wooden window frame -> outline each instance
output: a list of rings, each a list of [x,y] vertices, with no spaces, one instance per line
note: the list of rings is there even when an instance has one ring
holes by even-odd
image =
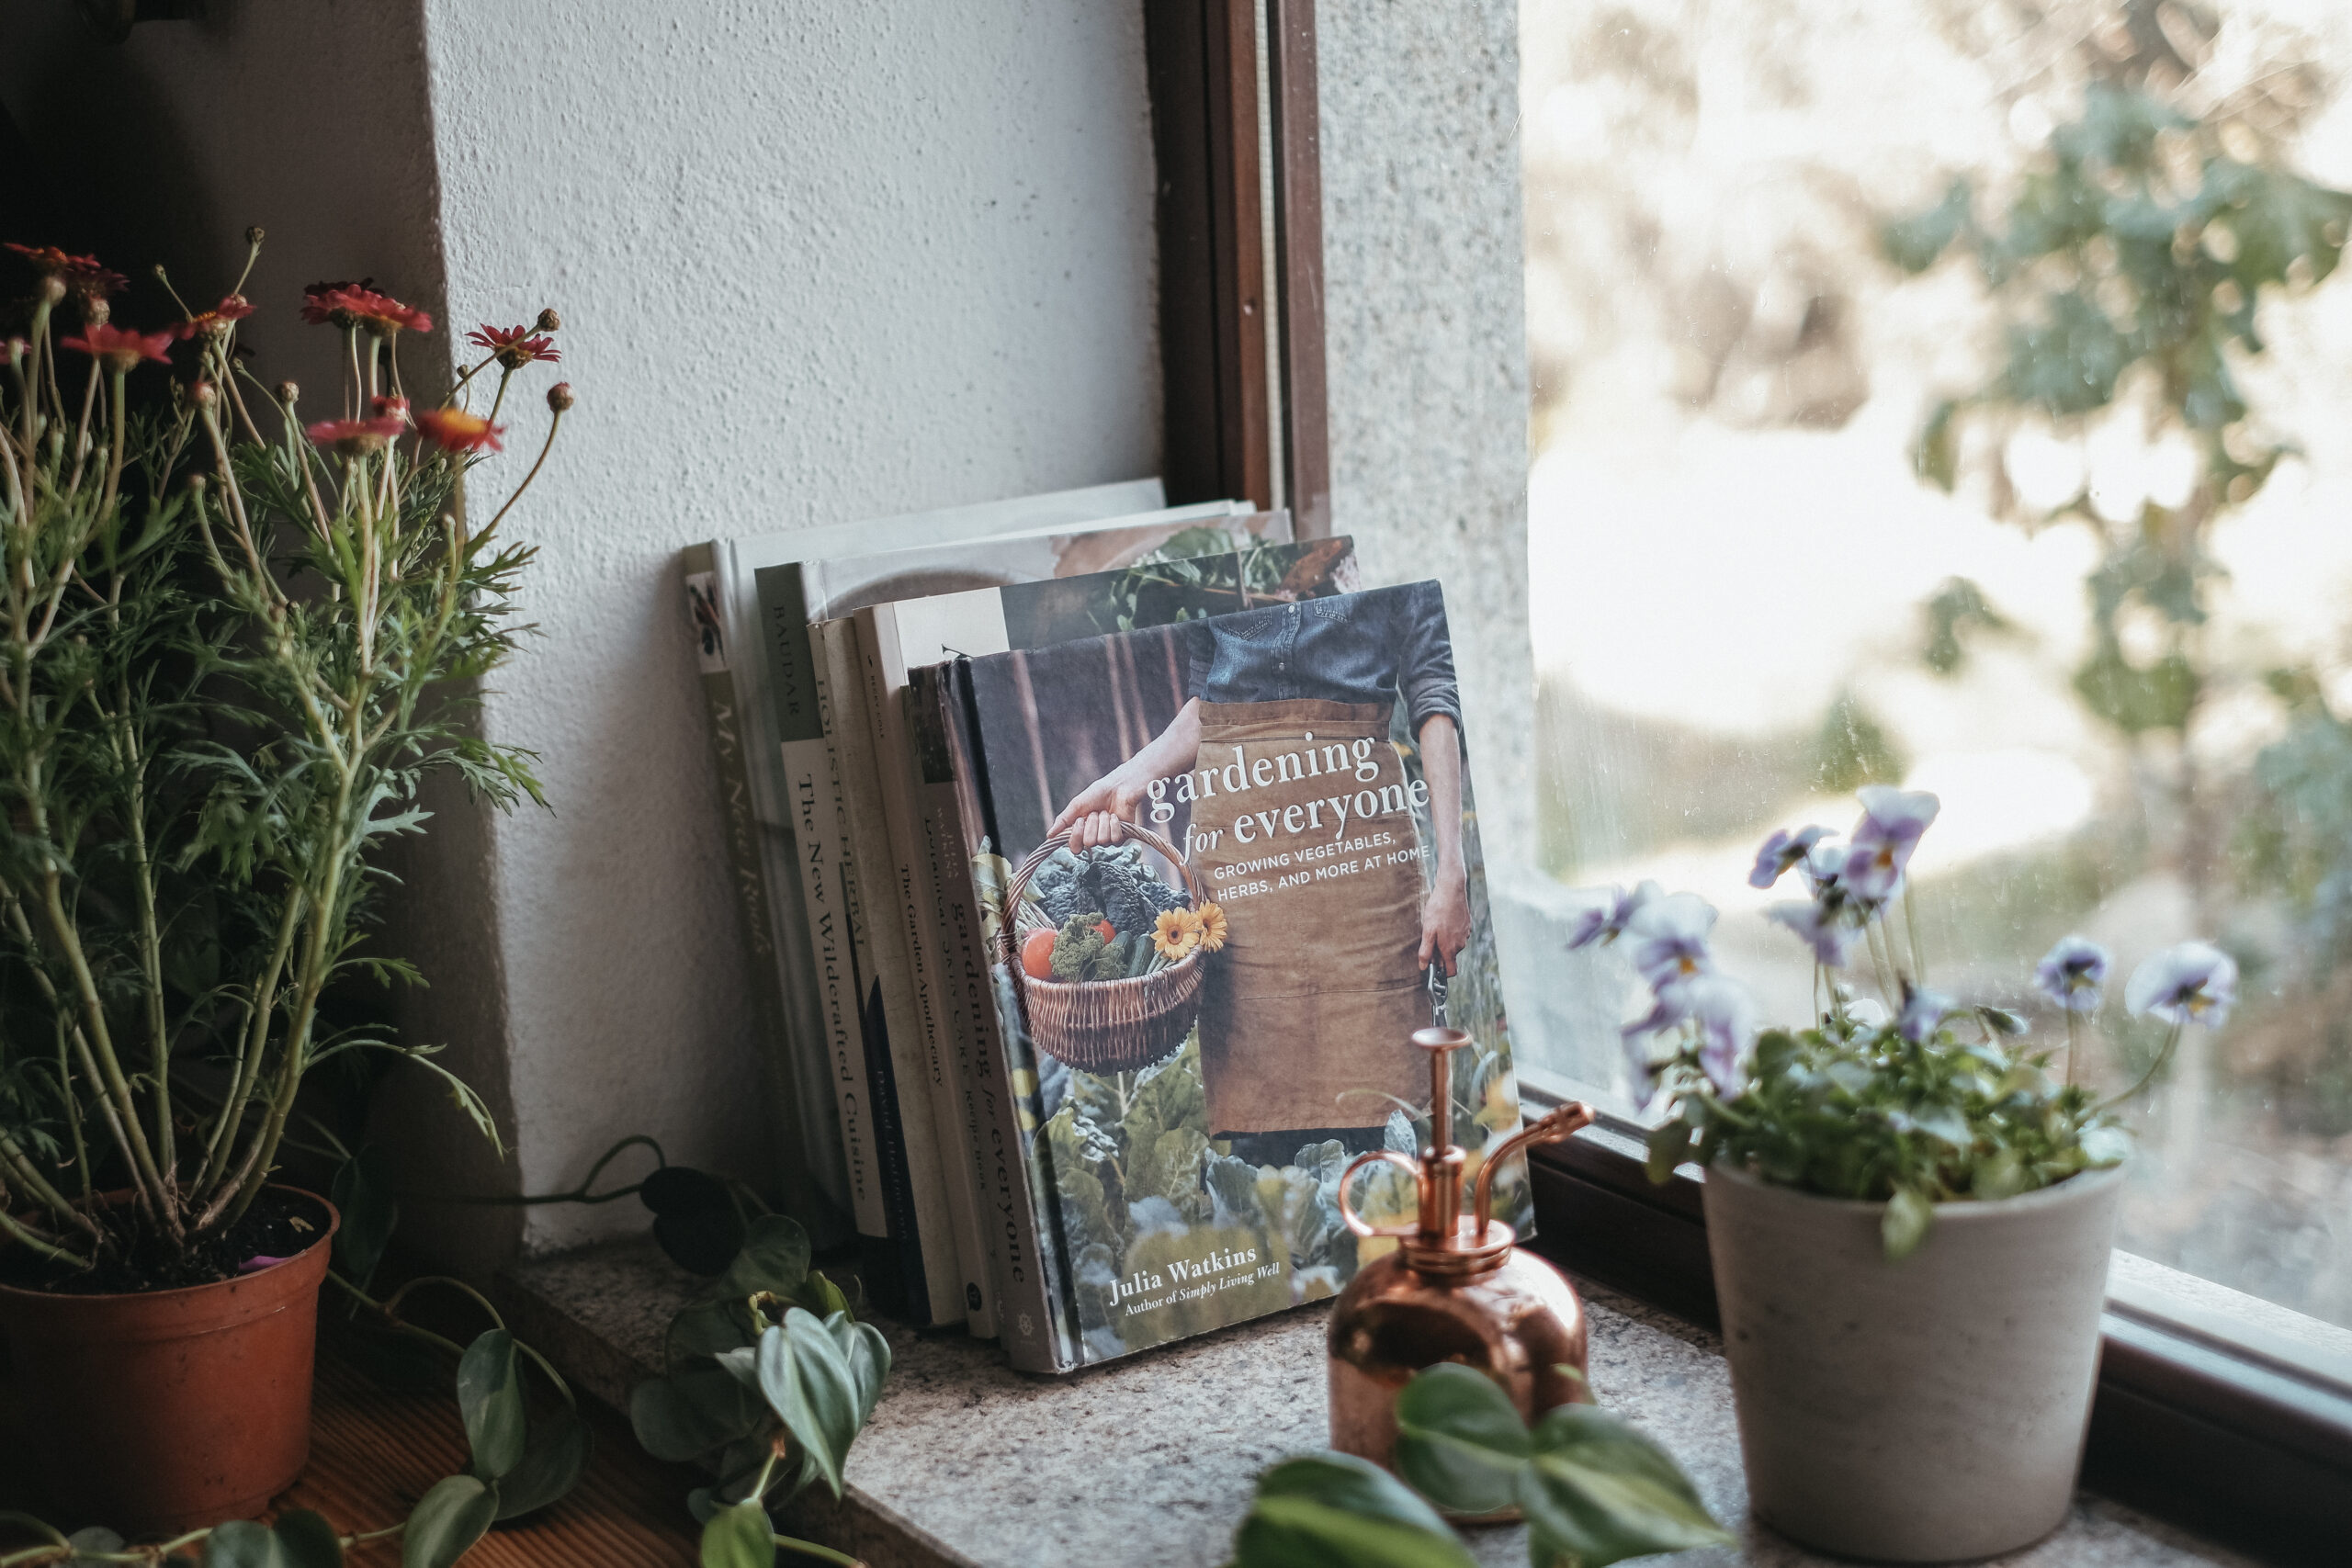
[[[1159,183],[1160,332],[1165,398],[1164,471],[1172,502],[1233,496],[1291,506],[1302,537],[1331,533],[1324,328],[1320,160],[1314,0],[1143,0]],[[2083,1476],[2088,1488],[2277,1562],[2340,1562],[2352,1532],[2352,1385],[2143,1306],[2110,1300]],[[1638,1127],[1611,1120],[1532,1158],[1541,1250],[1579,1273],[1709,1328],[1717,1322],[1699,1176],[1688,1170],[1660,1188],[1646,1180]],[[1273,328],[1265,326],[1270,281]]]
[[[1261,507],[1289,504],[1300,536],[1326,536],[1331,530],[1322,302],[1321,203],[1313,0],[1144,0],[1146,42],[1158,175],[1159,276],[1164,415],[1162,469],[1171,502],[1245,497]]]

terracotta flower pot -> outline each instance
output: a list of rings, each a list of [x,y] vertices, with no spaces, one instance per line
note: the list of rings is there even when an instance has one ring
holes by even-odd
[[[1709,1241],[1753,1512],[1781,1533],[1839,1555],[1881,1561],[1937,1562],[1995,1556],[2034,1541],[2062,1524],[2071,1506],[2099,1355],[2099,1317],[2122,1184],[2119,1169],[2096,1170],[2007,1201],[1942,1203],[1923,1246],[1899,1262],[1884,1258],[1879,1231],[1883,1204],[1826,1199],[1716,1168],[1702,1188]]]
[[[68,1529],[100,1523],[129,1535],[170,1533],[255,1515],[299,1477],[308,1461],[317,1302],[339,1216],[331,1202],[305,1192],[327,1216],[324,1230],[305,1250],[278,1264],[221,1282],[153,1292],[92,1295],[54,1293],[0,1285],[0,1321],[42,1466],[45,1488]]]

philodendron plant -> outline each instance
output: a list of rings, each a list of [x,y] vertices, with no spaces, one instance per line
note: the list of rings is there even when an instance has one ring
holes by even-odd
[[[1760,849],[1749,883],[1769,889],[1794,873],[1809,897],[1771,905],[1767,917],[1805,942],[1815,962],[1816,1021],[1808,1027],[1758,1030],[1747,990],[1718,969],[1709,942],[1717,911],[1692,893],[1664,894],[1654,882],[1600,893],[1571,934],[1571,947],[1619,943],[1652,989],[1651,1010],[1623,1030],[1634,1078],[1645,1097],[1665,1096],[1669,1115],[1649,1136],[1649,1174],[1662,1183],[1685,1158],[1730,1164],[1775,1183],[1828,1197],[1883,1202],[1883,1238],[1889,1258],[1905,1257],[1928,1235],[1938,1203],[2008,1198],[2123,1161],[2132,1142],[2112,1113],[2161,1073],[2189,1023],[2219,1028],[2233,1001],[2237,970],[2229,956],[2201,942],[2188,942],[2147,958],[2126,988],[2127,1008],[2172,1025],[2165,1048],[2131,1089],[2102,1100],[2076,1078],[2081,1028],[2100,1010],[2111,959],[2096,942],[2069,935],[2040,963],[2036,985],[2064,1010],[2069,1029],[2064,1065],[2024,1043],[2026,1020],[2001,1007],[1964,1004],[1928,985],[1908,885],[1908,863],[1940,807],[1934,795],[1874,785],[1860,792],[1863,816],[1843,841],[1821,826],[1775,832]]]
[[[1251,1510],[1237,1532],[1231,1568],[1470,1568],[1476,1560],[1438,1510],[1472,1519],[1516,1511],[1527,1521],[1530,1568],[1600,1568],[1628,1558],[1730,1543],[1734,1538],[1718,1525],[1670,1454],[1616,1415],[1595,1404],[1573,1404],[1549,1411],[1530,1427],[1498,1384],[1472,1368],[1443,1362],[1418,1374],[1398,1394],[1396,1463],[1402,1481],[1362,1458],[1322,1452],[1283,1461],[1261,1475]]]

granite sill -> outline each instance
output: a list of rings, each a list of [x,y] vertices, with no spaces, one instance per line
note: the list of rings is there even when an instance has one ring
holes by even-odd
[[[898,1359],[889,1387],[851,1458],[843,1499],[796,1503],[788,1527],[883,1568],[1023,1568],[1075,1562],[1193,1568],[1222,1563],[1259,1470],[1327,1441],[1322,1337],[1329,1308],[1311,1306],[1056,1381],[1012,1372],[994,1346],[956,1333],[919,1334],[888,1327]],[[1597,1393],[1672,1449],[1720,1518],[1739,1520],[1740,1546],[1645,1560],[1679,1568],[1807,1568],[1830,1562],[1748,1519],[1727,1374],[1713,1336],[1580,1280],[1592,1323],[1591,1374]],[[625,1410],[630,1386],[656,1370],[666,1320],[699,1286],[644,1240],[616,1243],[515,1266],[500,1288],[514,1326],[594,1395]],[[2061,1530],[2035,1546],[1994,1561],[2004,1568],[2169,1568],[2252,1562],[2121,1506],[2086,1493]],[[1488,1527],[1468,1532],[1475,1555],[1495,1568],[1526,1563],[1523,1528]]]

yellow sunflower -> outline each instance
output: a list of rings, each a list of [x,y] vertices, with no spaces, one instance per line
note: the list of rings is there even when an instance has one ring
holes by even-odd
[[[1173,963],[1185,958],[1203,939],[1202,919],[1189,909],[1179,908],[1161,912],[1157,918],[1152,938],[1155,949],[1160,956]]]
[[[1214,953],[1221,949],[1227,939],[1227,931],[1226,919],[1220,908],[1214,901],[1203,904],[1194,916],[1200,929],[1200,943],[1204,952]]]

